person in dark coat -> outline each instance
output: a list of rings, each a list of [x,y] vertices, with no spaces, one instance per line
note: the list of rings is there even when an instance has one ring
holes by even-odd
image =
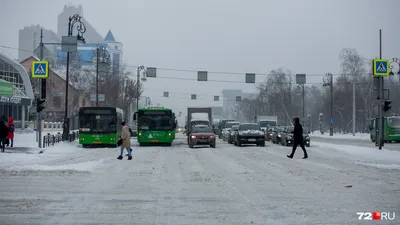
[[[292,131],[293,135],[293,144],[292,153],[289,155],[286,156],[289,158],[293,158],[294,155],[298,145],[302,148],[304,155],[303,159],[309,158],[308,157],[308,155],[304,145],[303,134],[303,130],[302,126],[299,121],[299,118],[294,118],[293,123],[294,121],[294,130]]]
[[[6,139],[9,134],[9,130],[7,125],[6,124],[4,120],[0,120],[0,144],[1,152],[4,152],[5,150],[5,145]]]

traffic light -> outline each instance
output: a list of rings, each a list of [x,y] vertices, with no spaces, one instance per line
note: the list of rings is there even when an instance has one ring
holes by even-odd
[[[386,112],[390,110],[391,108],[390,103],[391,105],[391,101],[384,101],[384,107],[383,108],[384,112]]]
[[[38,113],[42,111],[44,108],[45,110],[44,102],[45,104],[45,99],[37,99],[37,105],[36,103],[37,111]]]

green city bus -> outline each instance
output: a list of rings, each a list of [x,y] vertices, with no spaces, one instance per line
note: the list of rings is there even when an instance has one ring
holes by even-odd
[[[114,107],[81,107],[79,110],[79,144],[82,144],[83,147],[94,146],[92,145],[103,146],[108,146],[117,147],[117,142],[121,133],[121,127],[120,125],[123,119],[123,112],[121,109]]]
[[[137,140],[140,146],[151,144],[165,144],[171,146],[175,136],[176,123],[175,116],[171,109],[163,107],[145,107],[139,109],[133,116],[133,120],[137,122],[138,134]]]
[[[385,118],[384,142],[395,142],[400,143],[400,116],[393,116],[389,117],[385,117],[384,120]],[[377,118],[371,118],[371,123],[369,127],[370,131],[370,138],[372,142],[376,142],[376,128]]]

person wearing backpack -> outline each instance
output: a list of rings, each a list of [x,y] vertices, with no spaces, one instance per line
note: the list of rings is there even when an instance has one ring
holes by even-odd
[[[13,122],[14,122],[12,117],[9,117],[8,120],[8,126],[7,124],[8,130],[8,137],[7,137],[9,140],[9,144],[7,144],[8,147],[10,143],[11,144],[10,147],[13,147],[14,137],[15,126]]]

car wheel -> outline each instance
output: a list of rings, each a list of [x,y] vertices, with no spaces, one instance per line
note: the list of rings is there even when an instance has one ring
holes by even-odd
[[[237,146],[241,147],[242,146],[242,142],[241,144],[240,140],[237,141]]]

